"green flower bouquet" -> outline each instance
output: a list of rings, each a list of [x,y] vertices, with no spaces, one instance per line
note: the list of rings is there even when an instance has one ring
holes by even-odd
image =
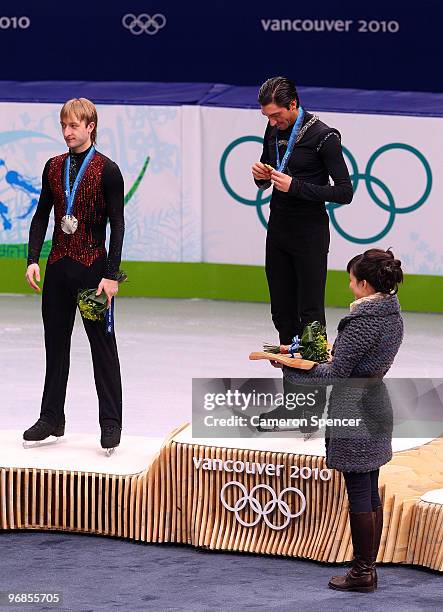
[[[314,321],[313,323],[306,325],[303,331],[298,350],[302,358],[320,363],[328,361],[329,357],[328,345],[327,341],[326,328],[317,321]]]
[[[108,297],[103,290],[100,295],[96,295],[98,288],[94,289],[85,289],[79,291],[77,301],[81,316],[92,321],[103,321],[104,319],[107,308]],[[119,284],[127,280],[127,275],[124,271],[119,271],[115,280],[117,280]]]
[[[298,336],[294,336],[292,344],[288,346],[284,345],[277,346],[277,345],[264,344],[262,349],[266,352],[276,354],[290,354],[294,357],[297,352],[302,359],[313,361],[320,363],[325,362],[329,360],[329,353],[325,326],[321,325],[317,320],[305,326],[300,340]]]

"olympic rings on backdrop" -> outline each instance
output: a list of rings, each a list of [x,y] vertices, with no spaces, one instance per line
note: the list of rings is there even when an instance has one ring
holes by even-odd
[[[131,32],[131,34],[138,36],[143,33],[150,35],[156,35],[166,24],[166,18],[163,14],[157,13],[152,16],[145,13],[143,13],[137,16],[133,14],[127,14],[122,17],[122,25]]]
[[[374,203],[380,208],[388,213],[388,218],[384,228],[375,235],[363,238],[349,234],[339,225],[334,211],[342,205],[331,202],[326,205],[332,225],[340,235],[348,241],[360,244],[365,244],[375,242],[387,235],[394,223],[396,215],[412,212],[422,206],[428,198],[432,187],[432,173],[429,163],[422,153],[416,148],[404,143],[391,143],[379,147],[371,156],[363,173],[359,171],[357,163],[353,155],[346,147],[342,147],[343,153],[349,160],[351,169],[350,176],[355,194],[360,181],[364,181],[368,193]],[[372,171],[374,164],[387,150],[406,150],[413,154],[424,168],[426,176],[426,185],[422,194],[416,202],[403,206],[397,206],[392,193],[388,186],[376,176],[372,175]],[[226,165],[229,154],[238,146],[247,142],[263,143],[263,138],[256,136],[245,136],[235,140],[227,146],[221,158],[219,171],[222,183],[230,196],[240,204],[256,207],[257,214],[263,227],[267,230],[267,224],[262,207],[270,202],[271,194],[265,196],[263,190],[258,189],[255,198],[246,198],[235,192],[227,180],[226,171]],[[383,201],[374,189],[376,185],[384,196]]]

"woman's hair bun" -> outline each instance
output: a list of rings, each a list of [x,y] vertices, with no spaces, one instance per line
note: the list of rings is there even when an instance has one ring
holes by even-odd
[[[359,281],[365,280],[373,287],[375,291],[389,294],[393,294],[397,293],[399,283],[403,282],[403,273],[400,260],[395,258],[390,247],[386,251],[379,249],[370,249],[354,257],[348,262],[347,271],[352,273]]]

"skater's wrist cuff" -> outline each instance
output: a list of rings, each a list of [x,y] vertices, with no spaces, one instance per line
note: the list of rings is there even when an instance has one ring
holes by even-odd
[[[300,190],[301,188],[302,182],[301,180],[294,177],[293,176],[289,189],[289,193],[296,196],[299,195]]]
[[[269,180],[262,180],[254,179],[255,182],[257,186],[260,190],[264,190],[270,187],[271,185],[271,181]]]

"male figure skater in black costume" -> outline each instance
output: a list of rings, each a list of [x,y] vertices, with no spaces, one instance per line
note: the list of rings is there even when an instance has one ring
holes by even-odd
[[[257,186],[264,190],[273,186],[266,242],[266,272],[270,295],[272,319],[279,334],[280,344],[290,345],[294,336],[301,336],[305,326],[315,320],[326,326],[324,304],[328,254],[330,238],[329,229],[329,219],[324,202],[349,204],[353,197],[353,189],[342,151],[340,131],[326,125],[315,115],[301,107],[295,84],[288,78],[280,76],[268,79],[260,88],[258,98],[262,114],[268,118],[260,161],[252,165],[252,174]],[[283,382],[285,392],[291,391],[291,385],[285,378]],[[329,176],[334,184],[330,185]]]

